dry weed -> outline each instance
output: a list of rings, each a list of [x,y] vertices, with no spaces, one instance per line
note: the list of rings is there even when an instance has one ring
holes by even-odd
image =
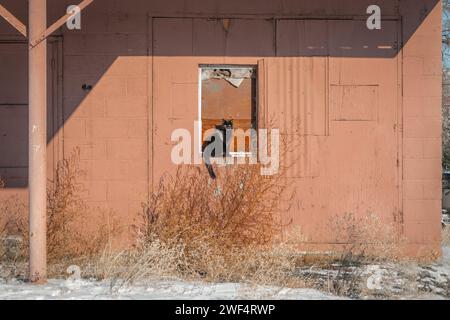
[[[287,189],[280,179],[264,177],[260,175],[258,166],[241,165],[224,168],[224,175],[219,181],[213,181],[197,167],[189,167],[179,168],[175,177],[167,176],[162,179],[157,189],[152,195],[149,203],[144,205],[143,216],[144,223],[137,228],[141,236],[156,235],[163,241],[182,241],[189,251],[192,239],[201,239],[225,248],[230,248],[238,244],[242,246],[250,244],[268,244],[279,230],[275,214],[278,205],[286,196],[283,192]]]
[[[0,246],[0,261],[14,262],[23,259],[25,254],[24,249],[24,239],[21,234],[20,228],[21,224],[20,222],[27,211],[26,204],[17,195],[13,195],[4,200],[0,204],[0,213],[2,217],[0,219],[1,223],[0,230],[0,237],[1,241]]]
[[[263,246],[248,247],[244,250],[232,249],[225,252],[219,252],[210,248],[208,243],[198,243],[198,248],[187,257],[185,249],[181,243],[177,245],[164,243],[156,238],[137,249],[117,252],[108,246],[95,264],[92,269],[85,272],[85,276],[93,277],[99,280],[107,280],[111,282],[111,289],[115,291],[125,286],[153,279],[174,278],[220,282],[236,282],[254,284],[275,284],[282,287],[299,285],[299,279],[294,276],[296,256],[296,251],[291,247],[281,243]]]
[[[224,168],[222,178],[214,182],[197,167],[189,167],[179,168],[174,178],[166,177],[162,179],[158,189],[154,192],[148,204],[143,205],[143,224],[136,227],[143,243],[150,243],[155,239],[169,246],[178,246],[183,248],[186,272],[207,275],[217,273],[219,266],[227,266],[230,259],[254,247],[261,247],[271,243],[281,227],[276,213],[280,201],[286,198],[286,186],[280,178],[260,176],[259,166],[240,165]],[[212,268],[209,261],[214,259],[216,267]]]
[[[11,278],[24,277],[24,273],[25,267],[21,260],[23,256],[23,238],[17,235],[17,229],[14,222],[20,220],[20,219],[26,211],[25,204],[21,201],[17,195],[15,195],[0,201],[0,260],[2,264],[0,267],[0,278],[8,279]],[[5,187],[4,181],[0,178],[0,189]],[[4,218],[8,216],[8,220]]]
[[[168,247],[156,240],[136,250],[131,250],[115,251],[111,245],[107,245],[91,269],[85,270],[85,276],[96,278],[98,280],[108,280],[111,284],[111,289],[116,290],[124,286],[130,285],[136,282],[147,280],[157,277],[159,279],[177,275],[177,268],[179,263],[181,251],[174,247]]]
[[[328,282],[328,290],[334,294],[354,297],[359,296],[364,289],[362,285],[364,282],[363,275],[365,270],[364,266],[371,264],[377,264],[391,260],[396,260],[399,256],[399,250],[401,241],[393,225],[389,226],[382,222],[378,216],[371,214],[361,218],[357,218],[352,214],[347,214],[342,217],[338,216],[333,219],[332,227],[335,232],[336,240],[342,247],[333,266],[334,271],[330,274]]]

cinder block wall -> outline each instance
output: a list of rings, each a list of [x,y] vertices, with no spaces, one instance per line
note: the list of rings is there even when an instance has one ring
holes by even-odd
[[[82,31],[68,30],[64,27],[55,35],[62,38],[63,72],[61,78],[63,85],[61,109],[64,125],[57,131],[63,141],[54,157],[68,156],[76,146],[80,148],[82,179],[86,190],[84,196],[90,206],[115,210],[126,227],[132,224],[140,209],[138,204],[147,198],[152,179],[153,155],[151,149],[153,133],[152,121],[152,64],[150,15],[182,17],[187,11],[191,15],[243,15],[264,17],[279,16],[306,16],[323,17],[343,15],[361,15],[373,1],[281,1],[265,0],[237,1],[214,1],[208,0],[187,2],[183,0],[163,1],[136,0],[132,1],[95,0],[82,14]],[[400,0],[401,1],[376,1],[382,5],[384,15],[395,16],[398,9],[402,17],[404,46],[398,53],[402,55],[401,78],[401,105],[402,145],[399,165],[402,169],[401,194],[402,205],[399,224],[407,241],[406,249],[410,255],[428,255],[432,252],[439,253],[440,241],[441,175],[441,2]],[[57,19],[73,1],[48,0],[49,23]],[[26,2],[7,0],[2,3],[26,23],[27,14]],[[0,21],[0,34],[8,38],[16,33],[5,21]],[[92,91],[83,90],[83,85],[93,85]],[[92,217],[93,228],[101,216]]]
[[[427,17],[404,46],[401,52],[403,56],[403,178],[403,212],[404,234],[409,244],[409,252],[413,254],[425,255],[431,251],[439,253],[440,249],[441,233],[440,229],[442,188],[441,183],[441,141],[442,127],[441,123],[442,71],[441,46],[440,38],[442,29],[441,25],[442,9],[440,4],[433,8],[424,6],[420,11],[410,2],[405,2],[401,8],[403,15],[404,32],[408,32],[416,20],[420,19],[419,14],[427,14],[425,9],[432,10]]]
[[[82,177],[86,191],[85,198],[91,207],[97,207],[106,211],[113,209],[119,220],[127,225],[133,222],[132,218],[138,213],[140,202],[146,200],[149,190],[149,136],[151,132],[148,126],[150,112],[148,105],[151,94],[148,89],[148,61],[147,24],[147,17],[145,11],[138,15],[129,15],[125,13],[109,14],[96,10],[94,6],[92,11],[87,10],[83,17],[83,28],[78,32],[64,32],[64,110],[65,124],[63,128],[64,155],[68,156],[76,146],[80,148]],[[92,91],[83,90],[83,85],[93,86]]]

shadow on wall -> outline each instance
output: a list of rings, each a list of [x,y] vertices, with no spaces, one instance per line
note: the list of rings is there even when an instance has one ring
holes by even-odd
[[[439,2],[435,0],[363,1],[344,0],[338,1],[256,0],[240,1],[202,0],[186,2],[182,0],[164,1],[131,0],[127,1],[96,0],[82,13],[82,30],[72,32],[63,27],[55,39],[62,39],[64,45],[53,47],[49,54],[49,107],[49,145],[57,149],[57,136],[64,124],[64,149],[70,151],[71,143],[86,143],[88,153],[103,153],[102,148],[96,146],[95,139],[102,139],[102,132],[90,132],[85,123],[75,120],[83,117],[96,118],[106,117],[116,119],[98,130],[113,131],[125,137],[147,138],[141,134],[147,118],[148,76],[148,56],[191,57],[294,57],[310,56],[362,58],[394,58]],[[8,187],[27,187],[27,135],[27,63],[26,46],[7,23],[0,18],[0,141],[0,175],[5,178]],[[374,4],[380,5],[382,16],[381,30],[368,30],[366,26],[366,8]],[[56,20],[73,1],[48,0],[48,23]],[[25,22],[27,14],[27,1],[7,0],[1,3]],[[84,137],[71,140],[71,132],[84,132]]]

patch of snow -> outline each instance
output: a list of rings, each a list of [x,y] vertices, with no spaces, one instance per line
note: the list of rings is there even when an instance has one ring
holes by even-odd
[[[148,300],[183,299],[190,300],[203,299],[207,300],[224,299],[284,299],[307,300],[325,300],[336,299],[336,297],[313,289],[294,289],[265,286],[255,286],[233,283],[216,283],[186,282],[177,280],[163,281],[155,281],[143,284],[139,284],[114,290],[111,287],[110,282],[104,281],[103,282],[82,280],[69,283],[65,280],[50,280],[44,285],[34,285],[18,281],[14,281],[7,283],[0,283],[0,299],[5,300],[23,299],[28,300],[80,300],[89,299]]]
[[[306,288],[286,288],[270,286],[262,286],[234,283],[211,283],[183,281],[178,279],[156,280],[151,280],[133,285],[120,287],[120,284],[109,281],[79,280],[58,280],[52,279],[45,285],[33,285],[17,280],[7,282],[0,280],[0,300],[9,299],[47,299],[51,300],[116,299],[159,300],[172,299],[176,300],[180,299],[191,300],[200,299],[209,300],[222,299],[226,300],[241,299],[319,300],[342,299],[318,290]],[[442,258],[440,262],[427,264],[407,263],[393,263],[375,264],[361,267],[352,267],[348,271],[358,276],[362,289],[360,298],[366,299],[381,298],[410,299],[450,299],[450,247],[442,247]],[[325,284],[329,281],[337,277],[336,265],[329,268],[321,268],[316,266],[297,270],[299,276],[312,277]]]

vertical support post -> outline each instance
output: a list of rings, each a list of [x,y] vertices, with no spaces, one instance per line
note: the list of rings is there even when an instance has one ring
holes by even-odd
[[[30,276],[30,281],[36,283],[42,283],[46,282],[47,272],[47,255],[46,234],[47,230],[46,203],[46,166],[47,128],[46,120],[47,118],[47,42],[45,39],[33,48],[30,44],[41,35],[47,29],[46,4],[46,0],[29,0],[29,90],[28,94],[29,102],[29,219],[29,253],[30,261],[29,268]]]

